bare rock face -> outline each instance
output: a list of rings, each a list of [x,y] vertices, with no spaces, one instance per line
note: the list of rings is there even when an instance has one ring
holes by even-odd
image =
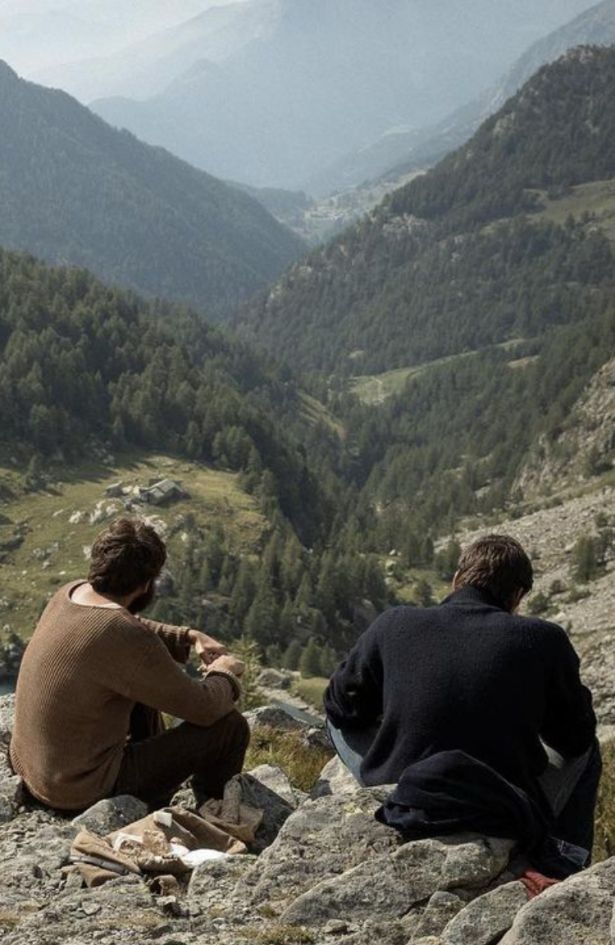
[[[477,838],[428,839],[405,844],[392,854],[388,853],[366,861],[336,877],[325,880],[295,900],[281,917],[287,924],[319,926],[333,917],[350,920],[399,920],[440,890],[484,888],[501,873],[508,863],[512,844],[507,841]]]
[[[307,801],[287,820],[274,843],[263,853],[258,862],[245,877],[245,892],[255,905],[266,902],[280,910],[322,880],[342,873],[364,862],[371,862],[382,854],[393,851],[401,844],[401,838],[396,832],[374,820],[374,814],[381,802],[373,791],[363,789],[350,798],[339,796]]]
[[[512,882],[498,887],[475,899],[459,912],[446,926],[442,935],[442,945],[490,945],[511,927],[517,914],[527,903],[527,893],[522,883]]]

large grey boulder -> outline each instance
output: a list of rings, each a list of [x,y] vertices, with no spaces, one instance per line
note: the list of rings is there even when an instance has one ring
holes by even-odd
[[[395,851],[402,841],[396,832],[374,820],[374,812],[382,803],[377,791],[362,789],[351,797],[337,796],[307,801],[289,817],[275,841],[264,853],[236,890],[236,896],[247,896],[255,907],[264,902],[280,910],[323,879],[340,874],[364,862],[372,862],[382,854]]]
[[[449,923],[465,907],[467,899],[462,897],[457,893],[446,891],[437,891],[431,897],[422,915],[415,916],[406,924],[410,926],[409,930],[413,933],[410,941],[420,940],[427,937],[440,935]]]
[[[261,671],[257,679],[257,685],[266,689],[275,690],[287,690],[290,688],[293,676],[289,673],[270,668]]]
[[[253,769],[248,773],[249,777],[259,784],[262,787],[273,793],[287,804],[292,810],[296,810],[297,808],[307,797],[304,793],[294,788],[285,772],[279,766],[264,764]]]
[[[255,841],[251,848],[253,852],[260,853],[272,844],[286,821],[297,808],[302,796],[293,789],[285,773],[275,766],[263,765],[246,774],[239,776],[242,797],[246,803],[263,810],[263,820],[257,831]]]
[[[148,812],[147,804],[128,794],[115,797],[101,800],[73,819],[72,825],[81,829],[86,829],[101,836],[105,835],[144,818]]]
[[[512,882],[498,887],[480,896],[467,905],[447,924],[442,935],[442,945],[490,945],[511,928],[517,914],[528,902],[527,890],[521,882]]]
[[[511,929],[502,940],[501,945],[578,945],[611,945],[610,927],[615,893],[615,857],[573,877],[551,888],[525,906],[517,915]]]
[[[316,716],[290,706],[268,705],[243,713],[251,729],[258,727],[269,727],[279,731],[294,732],[306,732],[311,729],[321,727],[323,722]]]
[[[362,863],[338,876],[324,880],[293,901],[283,914],[282,920],[290,925],[320,926],[333,917],[355,921],[399,920],[438,891],[462,888],[477,889],[484,888],[501,873],[508,863],[512,844],[507,841],[469,837],[445,839],[428,839],[405,844],[392,854],[388,853]]]

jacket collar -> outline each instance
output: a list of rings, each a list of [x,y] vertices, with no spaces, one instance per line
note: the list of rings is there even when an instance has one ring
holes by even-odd
[[[467,585],[462,588],[452,593],[442,602],[444,605],[459,606],[463,606],[481,604],[485,606],[495,607],[506,612],[506,609],[501,602],[487,591],[476,587],[472,585]]]

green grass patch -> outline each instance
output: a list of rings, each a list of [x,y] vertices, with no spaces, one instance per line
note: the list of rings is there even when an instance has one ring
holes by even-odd
[[[310,424],[314,425],[323,424],[338,435],[342,439],[345,435],[345,430],[341,422],[318,400],[305,392],[300,392],[300,397],[302,405],[302,412],[304,417]]]
[[[592,222],[598,225],[610,240],[615,241],[615,179],[582,184],[571,188],[570,192],[561,197],[551,200],[543,190],[538,192],[543,204],[544,208],[538,215],[542,218],[561,225],[571,216],[578,220],[586,213],[591,214],[593,218]]]
[[[163,522],[169,534],[169,565],[172,571],[174,554],[182,547],[184,536],[182,523],[189,519],[206,532],[218,526],[223,528],[229,547],[239,554],[257,554],[261,538],[268,525],[255,500],[240,488],[238,475],[164,455],[135,454],[118,455],[111,465],[87,463],[70,467],[51,467],[48,471],[54,480],[40,491],[26,492],[23,486],[23,472],[6,464],[0,465],[0,547],[19,533],[24,536],[21,545],[9,551],[0,563],[0,626],[7,624],[24,638],[28,638],[45,603],[59,585],[83,576],[87,569],[88,550],[99,531],[114,518],[126,513],[119,499],[105,499],[106,487],[121,480],[127,486],[147,486],[152,479],[166,478],[181,481],[190,498],[166,507],[141,506],[131,514],[149,516]],[[91,521],[99,502],[104,516],[101,521]]]
[[[309,705],[320,711],[323,711],[323,696],[329,680],[321,677],[314,677],[312,678],[301,678],[294,681],[292,685],[292,692]]]
[[[253,938],[251,935],[250,939],[259,945],[312,945],[316,940],[315,935],[306,929],[297,926],[277,925],[263,931],[255,932]]]
[[[424,581],[430,585],[434,603],[440,603],[451,591],[450,582],[444,581],[433,569],[425,569],[413,568],[405,571],[401,580],[395,584],[394,590],[399,602],[403,604],[419,604],[418,593],[420,583]]]
[[[418,377],[435,368],[463,360],[480,354],[479,349],[441,358],[418,365],[393,370],[377,375],[368,375],[356,376],[351,379],[351,392],[363,403],[370,406],[377,406],[392,396],[402,393],[408,381]],[[494,347],[512,351],[523,343],[523,339],[512,339]]]
[[[306,743],[302,732],[286,732],[263,726],[254,728],[244,767],[248,770],[263,764],[278,766],[285,772],[293,786],[303,791],[309,792],[317,781],[323,767],[333,756],[333,750],[311,746]]]

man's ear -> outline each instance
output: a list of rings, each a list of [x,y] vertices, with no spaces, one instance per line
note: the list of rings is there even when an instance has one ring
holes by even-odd
[[[457,584],[459,576],[459,570],[457,570],[454,575],[452,581],[452,590],[455,591],[458,589]]]
[[[509,607],[511,613],[516,613],[526,595],[526,590],[521,589],[516,592],[512,599],[510,609]]]

